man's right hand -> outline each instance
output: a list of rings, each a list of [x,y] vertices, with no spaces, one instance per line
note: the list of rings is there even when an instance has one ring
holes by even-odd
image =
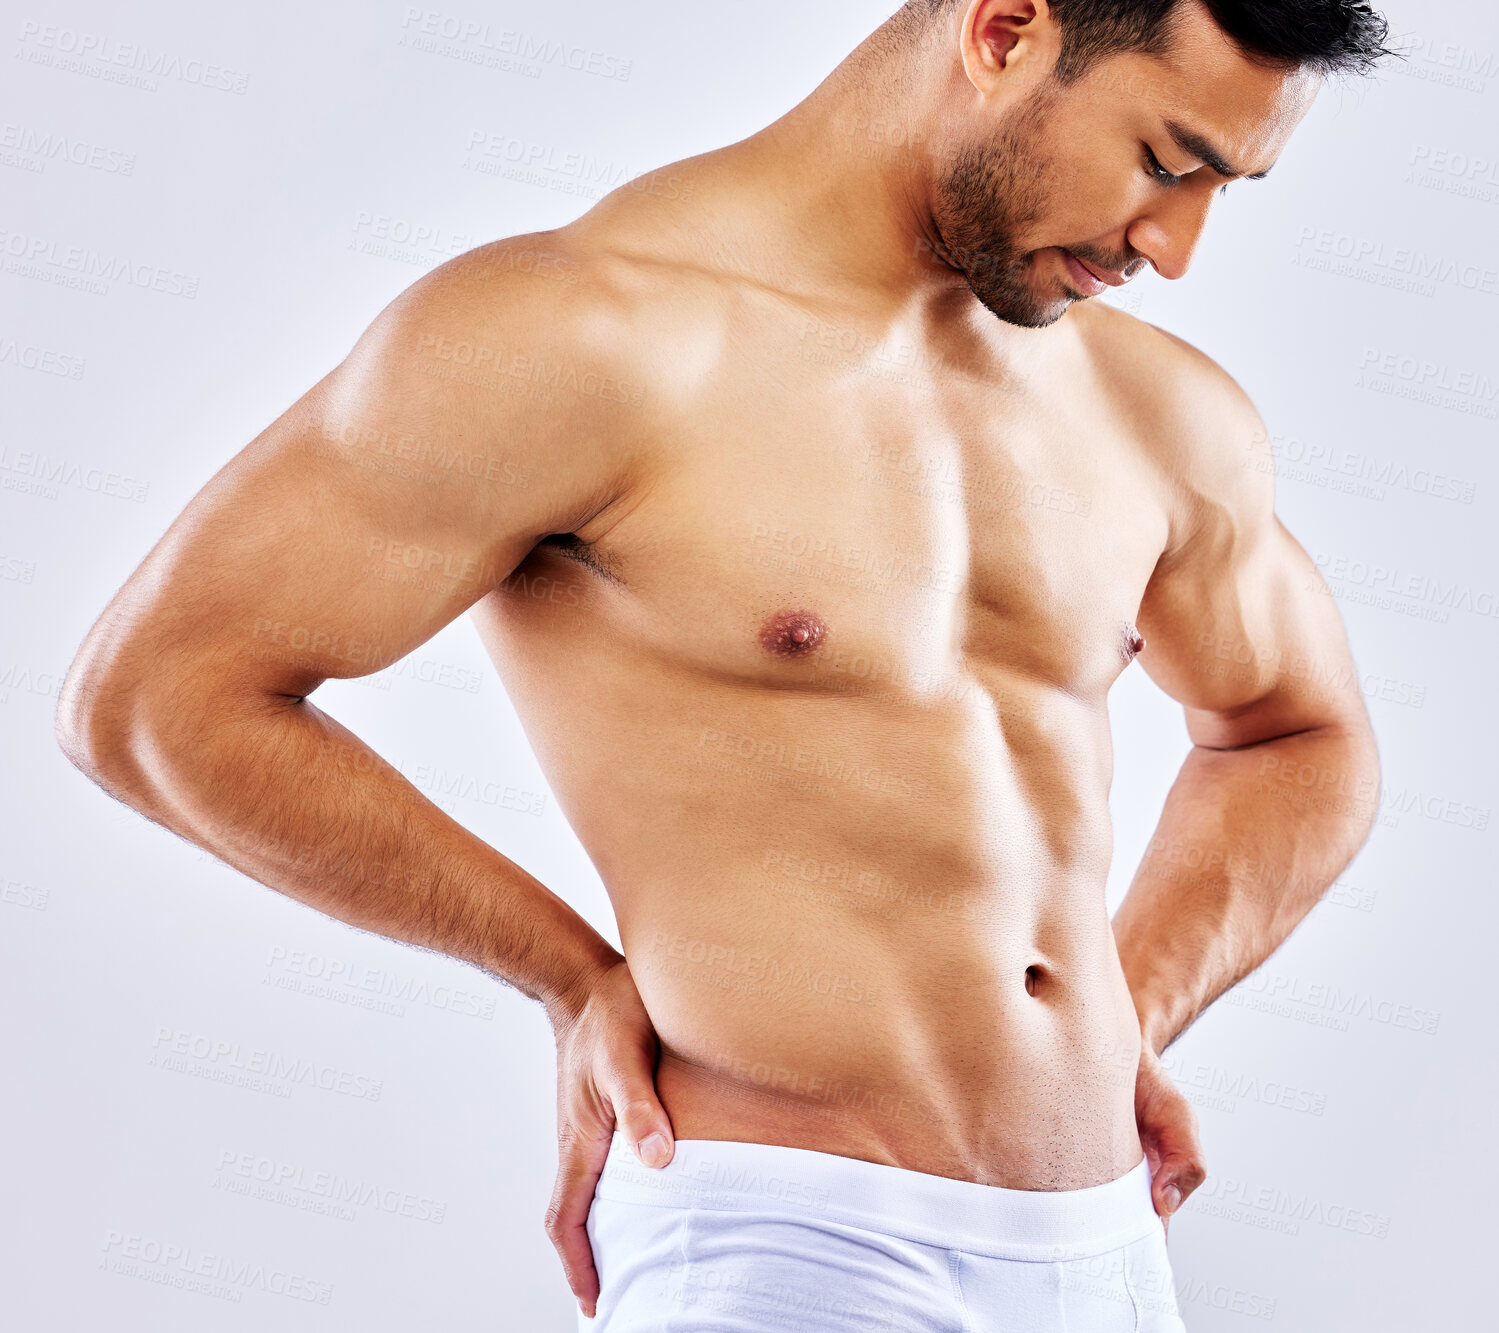
[[[672,1160],[674,1137],[671,1122],[657,1098],[654,1079],[660,1043],[624,959],[597,972],[547,1009],[557,1039],[559,1164],[554,1192],[546,1214],[546,1232],[561,1258],[570,1287],[587,1317],[595,1316],[599,1282],[585,1225],[617,1126],[645,1166],[662,1167]]]

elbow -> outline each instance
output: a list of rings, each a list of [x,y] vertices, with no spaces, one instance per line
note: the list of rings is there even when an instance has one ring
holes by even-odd
[[[1359,799],[1354,821],[1358,827],[1357,847],[1363,847],[1377,822],[1381,803],[1382,781],[1381,763],[1376,737],[1370,720],[1366,712],[1344,724],[1348,758],[1346,762],[1354,777]]]
[[[82,654],[73,661],[64,679],[54,715],[54,738],[69,762],[93,782],[112,789],[121,784],[130,767],[131,736],[134,730],[135,692],[110,674],[92,670]]]
[[[114,779],[129,751],[134,717],[138,712],[145,667],[154,657],[107,609],[90,629],[78,647],[64,677],[54,714],[54,737],[63,754],[82,773],[99,785]]]
[[[1377,819],[1382,800],[1382,770],[1377,747],[1371,730],[1368,740],[1368,752],[1367,769],[1370,788],[1372,793],[1371,804],[1372,808],[1369,819],[1369,828],[1371,832]]]
[[[54,716],[54,737],[60,749],[73,766],[95,781],[99,780],[100,758],[107,747],[104,743],[104,721],[108,711],[107,695],[101,701],[101,692],[76,660],[70,667],[62,684]]]

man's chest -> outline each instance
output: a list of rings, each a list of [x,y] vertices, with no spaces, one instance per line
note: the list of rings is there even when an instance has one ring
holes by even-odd
[[[936,398],[856,381],[800,392],[785,382],[758,402],[727,402],[675,429],[656,472],[599,543],[619,576],[618,610],[633,633],[662,638],[661,648],[715,669],[767,681],[848,676],[895,684],[942,680],[959,661],[1079,691],[1105,690],[1129,660],[1129,633],[1166,535],[1166,521],[1154,486],[1127,439],[1097,414],[1060,402],[1045,407],[968,387]]]

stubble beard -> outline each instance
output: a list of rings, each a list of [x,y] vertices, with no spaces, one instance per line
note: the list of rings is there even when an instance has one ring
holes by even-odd
[[[964,143],[939,181],[933,215],[946,260],[961,272],[976,298],[1001,321],[1024,327],[1043,328],[1058,321],[1070,306],[1072,300],[1037,297],[1027,280],[1034,269],[1036,251],[1022,251],[1014,239],[1041,217],[1049,193],[1056,188],[1054,168],[1033,149],[1037,126],[1056,97],[1044,88],[1013,115],[995,144]]]

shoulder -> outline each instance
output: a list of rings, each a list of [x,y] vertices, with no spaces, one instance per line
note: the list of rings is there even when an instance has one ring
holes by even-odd
[[[557,386],[576,381],[581,398],[597,397],[604,404],[639,395],[643,386],[617,387],[633,361],[628,337],[630,294],[618,267],[563,231],[516,236],[487,243],[441,264],[405,289],[382,311],[362,340],[385,353],[394,352],[413,372],[450,380],[453,384],[505,389],[518,382]]]
[[[1248,394],[1222,365],[1183,338],[1116,308],[1095,304],[1082,324],[1082,338],[1095,375],[1108,392],[1127,435],[1158,482],[1171,517],[1171,547],[1180,547],[1206,528],[1257,525],[1267,521],[1274,511],[1274,466],[1269,432]]]
[[[626,408],[643,420],[655,409],[667,409],[705,368],[733,325],[734,288],[722,276],[651,240],[651,206],[633,198],[608,210],[601,206],[561,229],[495,240],[448,261],[405,290],[388,312],[429,364],[475,366],[512,387],[518,382],[569,390],[574,408],[622,417]]]
[[[437,475],[458,502],[468,481],[477,505],[489,511],[502,493],[487,484],[495,476],[523,479],[503,494],[511,507],[525,500],[547,531],[575,531],[635,493],[653,471],[658,374],[642,341],[636,310],[642,298],[629,266],[561,231],[497,239],[446,261],[400,291],[370,322],[342,362],[316,387],[308,406],[321,431],[368,454],[375,446],[397,459],[428,459],[423,475]]]
[[[559,230],[514,236],[486,243],[439,265],[402,291],[382,310],[359,340],[352,359],[372,358],[394,392],[448,398],[454,408],[499,422],[542,416],[563,428],[577,429],[604,422],[618,441],[633,436],[632,424],[643,421],[662,390],[662,344],[671,321],[660,294],[670,288],[650,273],[648,264],[574,225]]]

